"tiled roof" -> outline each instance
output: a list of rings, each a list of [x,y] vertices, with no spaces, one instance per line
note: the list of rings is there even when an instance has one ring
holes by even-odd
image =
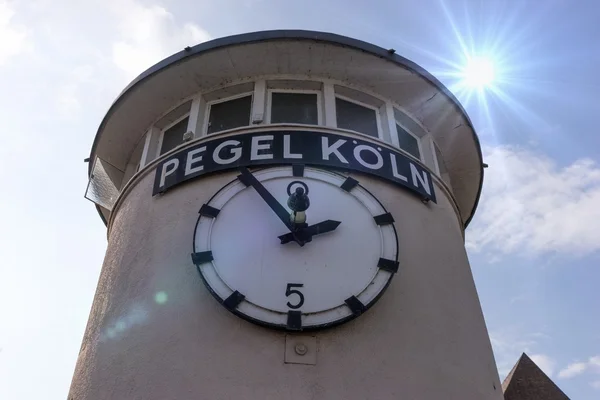
[[[570,400],[553,381],[524,353],[523,353],[511,371],[505,379],[502,385],[505,400]]]

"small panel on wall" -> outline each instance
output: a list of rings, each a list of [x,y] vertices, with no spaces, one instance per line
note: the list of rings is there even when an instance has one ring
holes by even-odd
[[[246,166],[299,164],[317,166],[341,170],[357,171],[381,178],[410,190],[425,200],[436,201],[433,182],[430,173],[420,165],[400,152],[368,141],[336,134],[311,131],[297,131],[259,131],[209,140],[182,150],[161,161],[157,166],[153,190],[153,195],[164,192],[181,183],[214,172]]]

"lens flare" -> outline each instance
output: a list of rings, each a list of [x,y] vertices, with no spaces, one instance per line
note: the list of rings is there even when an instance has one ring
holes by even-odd
[[[478,56],[469,59],[462,71],[462,78],[468,87],[483,89],[490,87],[494,82],[496,75],[495,67],[493,62],[490,58]]]
[[[163,304],[167,302],[168,298],[168,297],[167,293],[163,291],[160,291],[155,294],[154,299],[157,304]]]
[[[543,132],[554,132],[556,126],[538,113],[533,98],[557,103],[565,101],[564,94],[555,89],[573,85],[568,77],[559,82],[548,80],[551,72],[565,65],[573,65],[575,55],[586,60],[590,57],[582,49],[580,53],[570,50],[568,54],[561,54],[558,47],[552,54],[541,53],[546,39],[538,33],[547,25],[545,17],[554,12],[555,2],[540,2],[539,12],[527,15],[526,24],[523,15],[526,6],[507,6],[498,2],[483,2],[478,6],[461,7],[455,1],[437,0],[443,18],[437,19],[426,27],[437,41],[430,46],[418,46],[399,36],[392,38],[407,50],[452,92],[469,114],[478,132],[485,132],[487,143],[502,143],[504,132],[529,129],[532,137],[536,138]],[[588,101],[577,106],[588,106]],[[489,7],[490,13],[481,13]],[[429,101],[429,97],[424,95],[424,101]],[[572,98],[569,102],[578,101]]]

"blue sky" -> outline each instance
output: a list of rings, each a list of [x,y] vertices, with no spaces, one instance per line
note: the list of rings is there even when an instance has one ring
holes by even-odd
[[[180,1],[170,0],[27,0],[0,0],[0,179],[2,183],[0,249],[0,399],[66,398],[106,246],[105,230],[92,205],[83,196],[87,181],[86,159],[99,122],[119,91],[143,69],[188,45],[226,35],[266,29],[308,29],[335,32],[391,48],[434,73],[457,94],[469,112],[479,134],[488,167],[481,205],[467,233],[467,248],[502,379],[522,352],[526,351],[572,399],[600,399],[600,295],[597,289],[600,281],[600,133],[597,128],[600,57],[597,22],[600,18],[600,7],[596,1],[496,1],[434,0],[361,2],[336,1],[279,2],[263,0]],[[493,87],[484,91],[466,91],[456,73],[465,65],[465,54],[487,56],[495,61],[497,79]]]

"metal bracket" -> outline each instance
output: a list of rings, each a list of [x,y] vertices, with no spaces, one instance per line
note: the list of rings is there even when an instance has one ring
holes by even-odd
[[[295,364],[316,365],[317,361],[317,354],[318,350],[317,345],[317,339],[315,336],[299,335],[286,335],[285,342],[285,347],[284,362],[287,364]]]
[[[186,142],[191,141],[194,137],[194,133],[191,131],[187,131],[183,136],[183,142]]]

